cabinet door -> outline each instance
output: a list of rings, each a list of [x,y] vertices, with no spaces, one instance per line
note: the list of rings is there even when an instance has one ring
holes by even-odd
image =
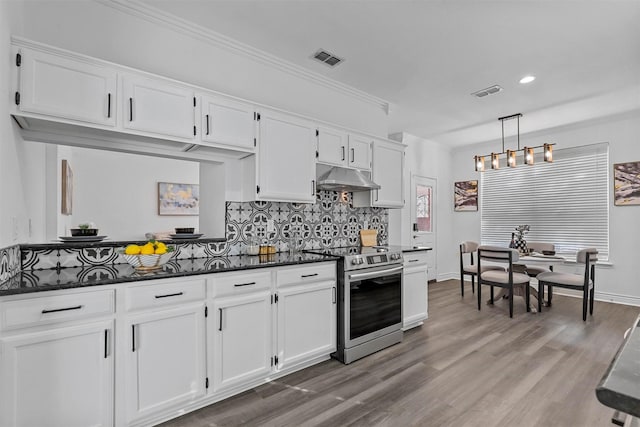
[[[21,111],[42,114],[82,122],[86,124],[95,124],[109,126],[115,126],[116,88],[117,75],[115,71],[109,69],[40,52],[23,49],[21,53],[20,80],[20,103],[18,107]]]
[[[400,207],[404,206],[404,189],[403,185],[404,153],[404,146],[383,141],[374,140],[373,145],[373,161],[372,180],[382,187],[378,190],[374,190],[372,196],[372,205],[382,207]]]
[[[335,281],[328,281],[287,287],[278,290],[278,301],[277,305],[278,333],[277,337],[278,349],[278,369],[286,369],[320,356],[325,356],[336,350],[336,336],[337,332],[336,319],[337,312],[336,307],[337,290]]]
[[[255,110],[252,105],[222,98],[207,96],[202,97],[201,137],[202,141],[226,145],[232,147],[253,150],[254,146],[255,128]]]
[[[64,427],[113,426],[114,361],[113,350],[113,320],[46,330],[35,333],[27,333],[0,340],[0,426],[57,426]]]
[[[127,356],[126,364],[127,418],[129,422],[152,414],[167,408],[183,405],[205,394],[206,369],[205,346],[205,303],[197,303],[172,309],[142,314],[131,318],[127,323]]]
[[[194,92],[188,88],[170,84],[164,81],[126,75],[123,79],[123,97],[124,104],[122,122],[124,128],[134,130],[152,133],[160,136],[173,138],[178,137],[193,140],[195,131],[195,121]]]
[[[272,350],[271,294],[268,290],[233,297],[219,298],[214,301],[214,309],[210,321],[210,337],[212,344],[213,362],[213,392],[240,386],[248,382],[265,377],[271,372]]]
[[[315,203],[315,127],[309,122],[283,114],[265,111],[261,113],[261,117],[259,121],[259,135],[257,172],[258,180],[257,199],[309,203]]]
[[[317,160],[322,163],[339,166],[347,166],[347,152],[348,146],[347,135],[345,132],[334,129],[323,127],[318,127],[318,156]]]
[[[421,325],[423,320],[427,318],[428,310],[428,287],[427,264],[415,266],[409,266],[405,265],[403,276],[403,328],[404,330]]]
[[[366,137],[352,134],[349,134],[348,166],[353,168],[371,170],[371,139]]]

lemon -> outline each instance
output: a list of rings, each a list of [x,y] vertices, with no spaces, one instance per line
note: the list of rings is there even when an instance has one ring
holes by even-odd
[[[154,254],[154,246],[153,244],[149,242],[143,246],[142,247],[140,252],[141,254],[146,255]]]
[[[159,249],[164,249],[166,253],[167,246],[162,242],[156,242],[155,244],[156,252]]]
[[[166,247],[157,247],[155,250],[155,254],[163,254],[167,253],[167,251]]]
[[[140,254],[141,250],[141,247],[135,244],[129,244],[125,249],[125,254],[131,255],[135,255]]]

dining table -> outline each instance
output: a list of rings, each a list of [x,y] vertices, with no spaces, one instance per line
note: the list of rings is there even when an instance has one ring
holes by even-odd
[[[518,260],[514,265],[514,271],[523,273],[526,272],[526,265],[535,265],[548,267],[552,272],[554,267],[555,266],[565,264],[567,260],[564,257],[556,255],[547,255],[535,252],[529,253],[521,253]],[[525,290],[523,286],[514,286],[514,296],[525,296]],[[542,301],[543,306],[551,306],[552,289],[549,289],[547,301]],[[507,291],[504,287],[496,297],[496,299],[509,297]],[[538,291],[534,288],[530,288],[530,294],[537,299],[539,298]],[[532,312],[537,312],[537,310],[532,302],[530,308]],[[489,305],[490,300],[486,301]]]

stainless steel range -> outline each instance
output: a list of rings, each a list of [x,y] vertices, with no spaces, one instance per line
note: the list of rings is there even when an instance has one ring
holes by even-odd
[[[402,341],[403,333],[401,329],[402,321],[402,251],[381,246],[372,247],[353,247],[333,248],[308,252],[316,252],[342,257],[338,264],[338,338],[337,351],[333,356],[346,364]]]

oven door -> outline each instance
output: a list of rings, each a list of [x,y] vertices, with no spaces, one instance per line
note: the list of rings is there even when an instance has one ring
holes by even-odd
[[[345,347],[349,348],[387,334],[401,329],[402,317],[402,274],[403,268],[401,264],[395,264],[379,267],[374,267],[357,271],[345,272],[345,286],[344,327]]]

